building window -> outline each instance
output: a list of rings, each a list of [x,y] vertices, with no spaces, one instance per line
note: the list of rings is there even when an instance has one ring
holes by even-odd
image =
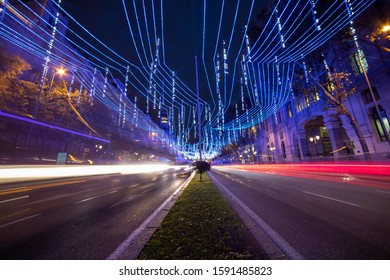
[[[283,158],[287,158],[285,144],[283,140],[281,143],[282,152],[283,156]]]
[[[375,107],[371,109],[372,113],[372,116],[381,142],[386,142],[386,136],[380,121],[376,108]],[[386,130],[388,132],[390,131],[390,127],[388,118],[387,117],[386,113],[380,105],[379,108],[380,114]]]
[[[319,128],[320,136],[322,139],[325,138],[329,138],[329,134],[328,129],[324,126],[320,127]]]
[[[281,140],[285,139],[284,138],[284,136],[283,132],[279,132],[280,141]]]
[[[364,104],[366,105],[373,102],[373,99],[371,94],[370,89],[366,89],[361,92],[361,96]],[[376,88],[374,87],[373,86],[372,90],[374,94],[375,100],[379,100],[380,99],[379,94]]]
[[[353,70],[355,75],[357,76],[363,73],[362,63],[364,67],[364,71],[368,71],[369,67],[367,61],[363,52],[363,50],[359,50],[359,52],[356,52],[350,56],[350,59]],[[361,60],[362,64],[359,60],[359,53],[360,53]]]
[[[287,105],[287,114],[288,118],[291,118],[293,116],[291,102],[288,102]]]
[[[281,114],[279,110],[276,114],[277,120],[277,124],[281,124],[282,122]]]

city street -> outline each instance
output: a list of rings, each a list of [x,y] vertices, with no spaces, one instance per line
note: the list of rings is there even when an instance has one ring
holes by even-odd
[[[105,259],[157,208],[189,177],[173,169],[169,171],[125,175],[119,174],[97,175],[85,177],[74,177],[67,179],[53,179],[44,181],[9,183],[12,188],[0,191],[0,259]],[[16,189],[16,185],[22,186]]]
[[[233,167],[213,167],[212,177],[226,188],[239,200],[255,213],[258,224],[265,225],[264,231],[270,238],[279,243],[280,249],[286,253],[289,258],[320,259],[390,259],[390,176],[375,176],[352,174],[337,172],[330,173],[317,171],[308,171],[298,165],[294,170],[285,171],[283,165],[243,166]],[[295,253],[288,256],[291,251]]]

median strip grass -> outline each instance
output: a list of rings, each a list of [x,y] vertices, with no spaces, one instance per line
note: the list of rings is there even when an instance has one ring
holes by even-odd
[[[200,177],[198,173],[196,175],[148,242],[138,257],[138,259],[153,259],[164,260],[168,259],[193,260],[205,259],[209,260],[226,259],[266,259],[265,255],[254,240],[246,228],[239,220],[219,191],[206,174],[202,175],[202,182],[200,182]]]

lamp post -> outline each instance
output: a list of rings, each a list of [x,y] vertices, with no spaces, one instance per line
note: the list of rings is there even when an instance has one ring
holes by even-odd
[[[319,141],[320,137],[321,136],[317,135],[313,137],[311,137],[309,138],[310,142],[314,142],[317,156],[318,154],[317,141]]]
[[[274,145],[273,147],[273,143],[269,149],[270,150],[270,154],[272,157],[271,158],[271,162],[274,163],[275,161],[275,156],[274,152],[276,148],[275,147]]]
[[[50,93],[52,88],[55,75],[58,74],[61,76],[61,75],[65,74],[65,69],[61,68],[57,69],[57,71],[53,73],[52,79],[50,85],[48,93]]]
[[[41,86],[40,84],[40,89],[39,91],[37,100],[34,111],[34,119],[36,119],[38,114],[39,105],[41,96],[43,91],[44,83],[46,77],[47,71],[44,72],[44,76],[42,79]],[[50,94],[51,89],[55,74],[57,73],[61,75],[65,73],[65,70],[62,68],[60,68],[56,71],[58,72],[53,73],[53,77],[52,78],[50,87],[49,92]]]

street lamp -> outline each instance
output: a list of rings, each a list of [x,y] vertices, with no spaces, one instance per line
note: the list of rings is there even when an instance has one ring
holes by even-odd
[[[61,68],[60,68],[58,69],[57,70],[57,71],[53,73],[52,79],[50,85],[48,93],[50,93],[52,88],[53,83],[55,75],[58,74],[61,76],[61,75],[65,74],[65,69]]]
[[[314,142],[317,156],[318,154],[317,142],[320,138],[320,136],[318,135],[314,136],[316,137],[311,137],[309,138],[310,142]]]
[[[270,154],[269,154],[271,157],[271,162],[275,162],[275,156],[274,151],[275,153],[276,148],[273,144],[272,142],[270,149],[269,147]]]
[[[46,75],[47,71],[46,70],[42,83],[41,83],[39,92],[34,111],[34,119],[37,119],[39,106],[40,100],[42,94],[43,88],[45,82],[44,82]],[[57,70],[57,73],[61,75],[65,73],[65,70],[62,68],[61,68]],[[49,92],[50,92],[54,78],[54,77],[56,73],[53,73],[53,77],[51,83]]]
[[[390,31],[390,25],[385,25],[384,27],[383,25],[382,32],[386,32]]]

